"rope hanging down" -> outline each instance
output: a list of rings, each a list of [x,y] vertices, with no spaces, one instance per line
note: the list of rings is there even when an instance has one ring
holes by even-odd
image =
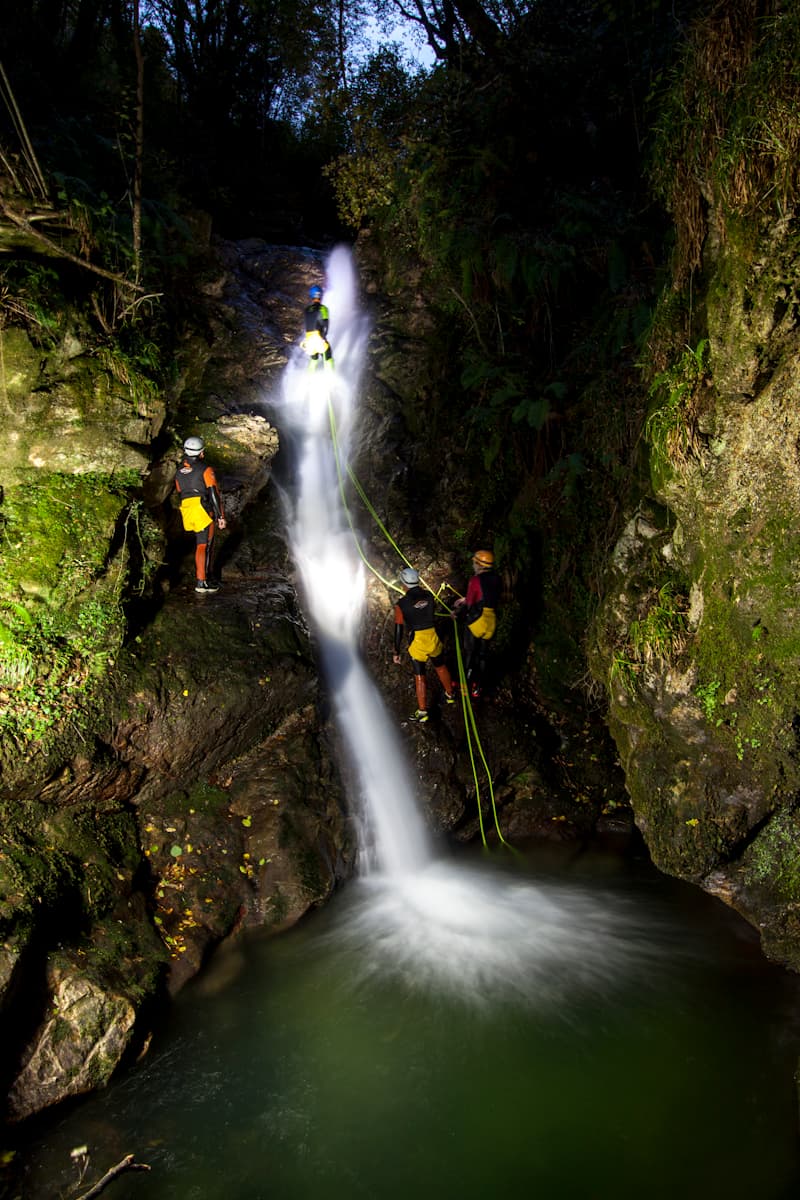
[[[476,761],[476,750],[486,774],[490,801],[495,828],[500,842],[507,847],[511,848],[502,833],[497,812],[491,773],[480,739],[469,694],[459,637],[456,633],[455,641],[460,693],[468,751],[475,785],[479,825],[483,845],[487,848]],[[362,549],[352,517],[346,494],[336,422],[332,401],[329,393],[328,400],[329,420],[339,489],[342,503],[358,554],[367,569],[387,588],[398,592],[402,590],[397,584],[384,578],[368,560]],[[347,463],[346,472],[364,506],[388,543],[407,567],[412,565],[384,525],[362,487],[351,466]],[[422,580],[424,586],[428,589],[450,617],[454,614],[441,596],[442,588],[447,587],[457,595],[460,594],[448,583],[443,583],[436,593]]]

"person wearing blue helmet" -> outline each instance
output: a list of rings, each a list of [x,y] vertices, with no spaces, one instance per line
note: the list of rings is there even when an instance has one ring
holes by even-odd
[[[428,660],[433,665],[442,686],[447,704],[454,704],[456,700],[452,679],[444,658],[444,648],[435,628],[435,600],[431,591],[422,586],[418,572],[413,567],[405,567],[400,574],[400,583],[405,595],[395,604],[394,615],[395,622],[393,662],[398,665],[401,661],[400,652],[404,630],[408,631],[408,653],[412,660],[417,704],[417,709],[410,719],[422,723],[428,722],[426,667]]]
[[[305,332],[301,345],[310,358],[310,369],[316,369],[321,361],[328,369],[333,367],[332,351],[328,339],[329,311],[322,301],[322,288],[315,284],[309,290],[310,302],[304,310]]]

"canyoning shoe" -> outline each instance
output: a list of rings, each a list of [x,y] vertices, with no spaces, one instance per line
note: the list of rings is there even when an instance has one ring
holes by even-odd
[[[213,593],[217,592],[219,589],[219,584],[214,581],[204,580],[197,580],[195,586],[195,592],[202,594]]]
[[[445,703],[448,705],[455,705],[458,699],[457,693],[454,688],[452,693],[449,695],[445,692]]]
[[[472,684],[470,688],[470,697],[473,699],[479,699],[481,695],[481,687],[477,684]]]
[[[428,721],[429,715],[426,710],[417,709],[409,719],[418,723],[424,723]]]

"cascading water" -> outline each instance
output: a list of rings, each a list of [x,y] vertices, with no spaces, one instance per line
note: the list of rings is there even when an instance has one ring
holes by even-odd
[[[486,867],[479,870],[435,857],[417,805],[412,779],[396,734],[360,656],[357,640],[364,609],[365,573],[340,493],[369,330],[357,307],[355,278],[349,251],[339,247],[325,265],[335,371],[309,372],[305,361],[289,363],[282,382],[281,419],[295,446],[294,488],[285,498],[290,541],[338,722],[358,786],[357,806],[363,820],[361,903],[354,905],[336,936],[360,949],[364,974],[385,969],[427,986],[442,986],[474,1000],[499,995],[541,1000],[583,986],[600,987],[642,952],[642,942],[619,909],[574,889],[521,883]]]
[[[413,784],[381,700],[358,652],[358,635],[364,609],[365,577],[341,498],[339,476],[347,452],[354,405],[367,339],[367,327],[355,304],[355,284],[350,255],[343,248],[334,252],[327,265],[326,302],[332,314],[331,333],[336,365],[335,373],[320,369],[310,373],[305,361],[290,363],[283,380],[282,416],[290,425],[295,440],[296,474],[294,494],[285,494],[290,540],[310,620],[316,635],[337,718],[360,791],[358,810],[364,832],[361,857],[364,867],[393,878],[403,878],[429,860],[431,852],[413,796]],[[338,466],[334,446],[339,447],[340,459]]]

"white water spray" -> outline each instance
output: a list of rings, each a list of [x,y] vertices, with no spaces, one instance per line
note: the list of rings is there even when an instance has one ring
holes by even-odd
[[[619,907],[573,888],[536,886],[491,872],[435,860],[417,804],[412,779],[397,735],[359,653],[358,640],[365,599],[364,572],[341,495],[368,332],[357,305],[355,277],[349,251],[339,247],[327,262],[325,300],[331,314],[329,333],[336,369],[309,371],[306,360],[290,363],[283,377],[282,420],[296,441],[296,487],[286,503],[291,546],[301,578],[305,603],[317,640],[336,716],[359,792],[355,800],[363,819],[362,872],[367,878],[344,926],[334,935],[350,948],[360,976],[390,972],[418,985],[441,986],[473,999],[500,997],[541,1001],[575,988],[601,986],[641,954],[643,942]]]

